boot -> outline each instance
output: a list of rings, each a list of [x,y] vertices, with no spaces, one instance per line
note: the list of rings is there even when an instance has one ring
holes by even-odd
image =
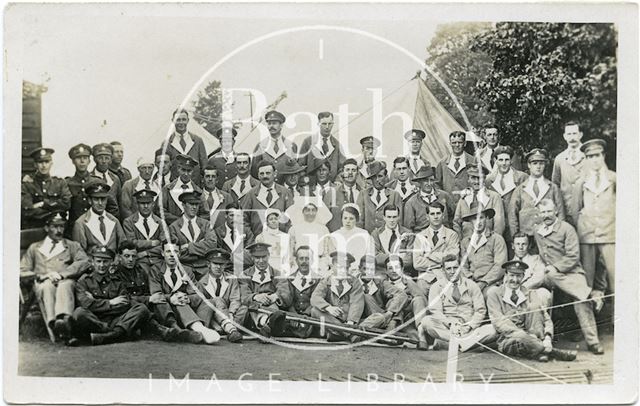
[[[176,338],[179,330],[174,328],[169,328],[162,325],[155,319],[151,319],[148,323],[152,332],[159,336],[163,341],[168,342],[172,342],[176,341]]]
[[[63,317],[55,320],[53,328],[55,335],[63,341],[67,341],[72,336],[70,320],[72,318],[68,315],[64,315]]]
[[[227,340],[232,343],[239,343],[243,340],[243,336],[236,330],[232,330],[227,336]]]
[[[551,357],[561,361],[573,361],[576,359],[576,355],[575,351],[562,350],[560,349],[553,348],[549,354]]]
[[[203,341],[204,339],[201,333],[194,331],[186,329],[177,328],[176,341],[179,342],[183,342],[197,344]]]
[[[120,327],[115,327],[112,331],[105,333],[90,333],[91,345],[104,345],[119,342],[124,338],[125,334],[125,330]]]
[[[273,336],[282,336],[285,330],[286,326],[286,314],[281,311],[275,311],[268,317],[267,323],[270,328],[270,334]]]

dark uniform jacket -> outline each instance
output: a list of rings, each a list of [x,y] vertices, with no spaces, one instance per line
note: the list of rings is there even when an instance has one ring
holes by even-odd
[[[207,166],[215,166],[217,170],[217,182],[216,187],[221,190],[225,182],[235,177],[237,173],[237,169],[235,164],[235,160],[236,152],[231,152],[229,161],[225,156],[221,150],[209,158],[208,161]]]
[[[45,177],[37,173],[32,175],[30,180],[22,182],[21,193],[22,221],[22,228],[39,228],[44,226],[46,217],[54,210],[60,210],[65,211],[69,210],[71,203],[71,193],[65,181],[61,178],[50,176]],[[33,205],[41,202],[45,204],[41,207],[33,209]]]
[[[403,204],[400,195],[394,191],[388,188],[383,188],[380,192],[381,200],[376,204],[373,200],[373,196],[379,191],[373,187],[364,190],[358,195],[357,204],[360,209],[360,216],[357,225],[371,233],[376,229],[384,226],[384,207],[389,204],[399,208],[400,210],[399,222],[402,223],[402,210]]]
[[[77,172],[71,177],[67,177],[66,181],[71,194],[71,202],[68,220],[68,236],[71,236],[71,230],[76,220],[90,208],[88,197],[85,192],[85,188],[89,183],[100,179],[93,176],[88,172],[81,174]],[[117,202],[112,195],[109,195],[107,201],[106,211],[119,219],[119,207]]]
[[[179,246],[187,244],[186,250],[181,250],[180,255],[180,259],[181,263],[198,268],[204,268],[208,267],[208,262],[205,258],[207,253],[217,246],[217,240],[216,235],[209,222],[206,220],[196,217],[192,220],[195,234],[195,238],[192,237],[188,229],[188,225],[183,216],[169,226],[169,230],[171,241]]]
[[[87,253],[94,246],[103,246],[108,248],[115,252],[117,252],[120,243],[126,239],[125,235],[119,220],[107,212],[103,212],[105,225],[106,238],[103,237],[99,229],[98,215],[93,210],[89,210],[79,218],[74,225],[72,233],[72,239],[78,242]]]
[[[243,199],[241,203],[241,209],[245,210],[245,215],[254,235],[258,235],[262,232],[264,220],[264,211],[268,208],[278,209],[281,213],[285,212],[287,208],[293,204],[293,198],[288,190],[282,186],[275,183],[273,185],[273,199],[269,205],[266,200],[266,195],[261,191],[266,188],[261,184],[251,189]],[[280,223],[280,230],[286,233],[288,224]]]
[[[435,201],[440,203],[445,207],[442,219],[443,223],[446,227],[451,228],[455,210],[454,200],[451,194],[439,189],[434,188],[433,193],[425,198],[420,191],[414,194],[405,202],[403,220],[402,225],[416,233],[425,229],[429,226],[428,205]]]
[[[323,142],[320,134],[315,134],[304,139],[301,145],[299,153],[299,164],[308,167],[316,167],[319,161],[328,161],[331,167],[329,174],[330,181],[334,181],[346,158],[339,142],[334,136],[330,135],[327,141],[328,149],[326,155],[322,149]],[[315,176],[311,183],[315,183]]]
[[[123,283],[126,288],[127,294],[131,300],[133,300],[148,306],[150,293],[149,286],[149,279],[147,274],[140,267],[136,266],[132,269],[127,269],[121,265],[116,268],[114,275]]]
[[[130,170],[121,166],[118,168],[116,168],[112,165],[109,166],[109,171],[115,175],[119,178],[121,184],[124,185],[125,182],[132,179],[132,175],[130,171]]]
[[[405,292],[394,285],[387,279],[382,280],[378,279],[372,279],[367,282],[361,280],[365,297],[371,297],[379,307],[396,315],[402,311],[409,300],[409,298]],[[374,313],[369,308],[368,310],[368,314]]]
[[[240,205],[243,198],[251,189],[259,184],[258,180],[249,175],[245,180],[244,190],[242,187],[242,180],[236,176],[226,181],[220,189],[230,194],[234,200],[236,204]]]
[[[166,152],[170,157],[171,162],[174,162],[176,156],[181,154],[188,155],[198,162],[193,171],[192,180],[197,185],[201,185],[201,177],[203,170],[207,163],[208,159],[206,149],[202,138],[188,131],[187,130],[188,138],[185,149],[182,149],[179,143],[179,138],[174,131],[168,140],[168,144],[166,148]],[[178,177],[178,170],[177,165],[173,164],[171,167],[172,180]],[[164,149],[164,141],[160,147]]]
[[[179,178],[174,180],[163,188],[160,197],[156,201],[156,205],[154,208],[154,213],[158,216],[162,218],[160,210],[160,204],[164,211],[164,219],[167,224],[171,224],[179,218],[183,213],[183,204],[179,201],[179,197],[182,193],[189,192],[197,192],[201,193],[203,190],[192,181],[185,185],[186,188],[181,187],[184,185]]]
[[[162,241],[166,240],[161,220],[159,217],[152,213],[147,220],[149,228],[149,235],[144,227],[143,222],[144,218],[138,213],[136,213],[125,219],[123,223],[123,229],[127,240],[134,243],[138,252],[138,259],[147,258],[150,264],[154,264],[162,260],[162,246],[158,245],[154,247],[151,240],[157,240]]]
[[[266,268],[265,278],[261,281],[260,273],[254,266],[243,271],[239,279],[241,298],[243,304],[251,308],[261,307],[260,303],[253,300],[254,295],[261,293],[271,294],[276,293],[281,302],[278,306],[284,309],[286,304],[291,302],[291,293],[286,278],[282,277],[280,272],[270,267]]]
[[[109,300],[119,296],[128,296],[125,284],[114,274],[112,269],[103,274],[99,274],[92,269],[88,273],[84,274],[77,282],[75,286],[75,291],[76,301],[78,305],[90,311],[99,317],[106,316],[115,316],[125,313],[129,308],[131,304],[122,304],[114,306],[109,303]]]
[[[195,285],[197,281],[194,275],[192,268],[183,264],[180,268],[176,265],[175,269],[178,278],[175,284],[171,278],[171,271],[164,262],[159,264],[151,268],[149,275],[149,291],[152,296],[155,293],[162,293],[168,301],[171,296],[177,292],[182,292],[186,294],[190,297],[196,297],[197,295],[191,285],[192,282]]]

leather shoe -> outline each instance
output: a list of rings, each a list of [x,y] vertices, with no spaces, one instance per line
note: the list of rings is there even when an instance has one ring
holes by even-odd
[[[571,351],[558,349],[553,348],[550,353],[549,355],[553,358],[562,361],[573,361],[575,360],[577,355],[576,355],[575,351]]]
[[[117,328],[112,331],[105,333],[90,333],[91,345],[104,345],[119,342],[124,335],[124,330],[120,328]]]
[[[419,341],[416,347],[418,351],[428,351],[429,347],[428,343],[425,341]]]
[[[349,340],[352,344],[354,344],[367,340],[367,337],[355,335],[352,335]]]
[[[236,330],[233,331],[227,335],[227,340],[232,343],[239,343],[243,340],[243,336]]]
[[[177,328],[176,341],[197,344],[203,341],[203,335],[199,332],[186,329]]]
[[[600,343],[596,343],[596,344],[589,345],[588,348],[593,354],[600,355],[604,354],[604,349]]]
[[[68,339],[71,335],[71,329],[69,321],[69,316],[65,316],[65,317],[60,319],[56,319],[54,325],[53,330],[56,336],[64,340]]]

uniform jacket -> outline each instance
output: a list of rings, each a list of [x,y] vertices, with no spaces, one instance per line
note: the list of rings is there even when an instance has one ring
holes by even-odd
[[[164,262],[162,262],[151,268],[149,275],[149,289],[151,296],[155,293],[162,293],[168,301],[171,296],[177,292],[181,292],[186,294],[191,298],[197,295],[192,285],[196,285],[197,281],[194,275],[193,269],[189,266],[183,265],[174,267],[178,277],[174,285],[171,275],[172,273],[170,268],[168,268]]]
[[[99,226],[99,215],[90,209],[76,220],[72,233],[72,239],[78,242],[87,253],[94,246],[103,246],[108,248],[117,253],[120,242],[126,239],[125,235],[119,220],[107,212],[103,211],[106,235],[106,239],[102,236]]]
[[[434,316],[438,316],[450,323],[459,322],[467,325],[473,329],[478,328],[486,316],[487,311],[484,298],[482,292],[475,282],[465,277],[461,277],[457,282],[460,294],[460,298],[457,303],[452,296],[453,287],[448,280],[437,281],[431,288],[429,292],[429,309]]]
[[[207,272],[197,283],[198,291],[204,295],[208,299],[212,299],[216,297],[222,300],[227,305],[227,309],[229,313],[235,314],[241,305],[241,294],[238,280],[234,277],[224,274],[221,276],[219,281],[208,273]],[[217,283],[220,283],[220,290],[218,296],[216,296]]]
[[[235,233],[233,240],[230,234],[230,229],[227,224],[222,224],[224,225],[215,228],[218,247],[226,250],[233,254],[233,264],[242,264],[243,269],[253,264],[251,253],[245,248],[255,242],[255,238],[249,227],[245,226],[242,231],[242,233]]]
[[[344,321],[351,321],[358,324],[363,314],[365,302],[362,284],[359,278],[348,277],[340,282],[332,276],[327,276],[319,281],[311,297],[311,305],[324,312],[328,306],[335,306],[341,308],[344,314]],[[337,286],[338,282],[343,284],[343,291],[339,295]]]
[[[339,229],[342,225],[341,214],[342,206],[348,202],[348,192],[344,183],[335,185],[335,200],[333,196],[327,201],[325,203],[334,217],[327,223],[327,227],[331,233]],[[358,194],[354,196],[354,201],[351,203],[357,203],[360,194],[363,193],[363,189],[356,183],[354,186]]]
[[[223,226],[225,222],[225,211],[229,205],[233,203],[234,200],[230,194],[219,189],[210,192],[203,188],[201,197],[198,215],[199,216],[207,220],[216,228]],[[212,206],[209,204],[209,193],[212,193],[213,202]]]
[[[138,266],[134,266],[134,268],[130,270],[120,265],[116,269],[114,276],[118,278],[124,285],[130,299],[148,306],[149,304],[150,291],[149,284],[149,276]]]
[[[519,260],[526,263],[529,267],[525,272],[524,278],[522,284],[525,287],[529,289],[536,289],[542,287],[544,282],[545,276],[545,265],[538,254],[529,254],[521,258],[514,257],[513,260]]]
[[[180,137],[174,132],[167,141],[165,141],[161,144],[161,148],[164,148],[165,142],[169,142],[166,149],[167,153],[170,157],[171,162],[174,162],[176,156],[181,154],[188,155],[198,162],[198,165],[194,168],[192,178],[193,182],[199,186],[201,182],[201,178],[203,170],[207,163],[208,159],[206,149],[202,138],[188,131],[185,134],[186,147],[183,150],[180,144]],[[178,178],[177,165],[173,164],[171,167],[172,179]]]
[[[234,178],[237,174],[237,169],[235,163],[235,159],[236,153],[232,151],[229,156],[225,156],[222,151],[219,151],[208,159],[208,163],[204,167],[211,166],[215,166],[217,170],[217,182],[216,186],[218,189],[222,189],[223,185],[229,180]]]
[[[483,208],[492,208],[495,212],[494,219],[486,219],[486,227],[501,235],[504,233],[505,228],[506,216],[504,210],[503,201],[498,193],[482,187],[477,194],[477,199]],[[473,200],[473,194],[468,194],[459,199],[457,204],[453,222],[453,228],[459,235],[461,239],[470,236],[473,232],[473,227],[472,222],[464,222],[461,218],[473,212],[470,208]]]
[[[498,334],[505,335],[518,331],[523,331],[534,334],[541,339],[547,334],[553,335],[553,325],[550,317],[544,308],[545,305],[539,297],[535,290],[531,290],[521,287],[517,303],[512,303],[510,299],[511,291],[504,285],[490,289],[487,298],[487,306],[490,318],[493,325]],[[525,331],[525,320],[528,314],[536,311],[541,312],[544,322],[543,331]]]
[[[171,224],[183,214],[183,204],[179,200],[180,195],[185,192],[192,192],[194,191],[202,193],[202,189],[192,181],[186,184],[187,188],[181,187],[184,185],[179,178],[174,180],[163,188],[161,194],[157,200],[154,209],[155,214],[162,218],[159,208],[162,206],[164,210],[164,219],[167,224]]]
[[[427,160],[422,158],[419,156],[407,155],[406,157],[409,161],[409,175],[410,179],[413,179],[421,167],[422,168],[423,166],[432,167],[431,163]]]
[[[398,194],[400,198],[402,203],[399,207],[400,211],[400,215],[404,218],[404,212],[407,201],[416,193],[419,191],[419,188],[408,179],[404,182],[405,192],[403,193],[402,189],[403,183],[399,179],[395,179],[386,184],[385,187],[394,191]]]
[[[389,245],[393,232],[384,225],[381,228],[375,229],[371,235],[375,245],[376,265],[380,267],[383,267],[386,260],[391,252],[398,252],[402,253],[406,252],[410,253],[414,243],[415,235],[408,229],[399,225],[396,230],[396,240],[391,248],[390,252]],[[405,262],[404,265],[409,266],[413,264]],[[412,260],[411,255],[408,256]]]
[[[124,185],[125,182],[132,179],[132,176],[131,171],[126,168],[122,166],[121,166],[117,168],[113,165],[109,165],[109,171],[111,172],[119,178],[121,185]]]
[[[112,316],[123,314],[130,308],[131,304],[110,305],[109,300],[119,296],[128,296],[125,284],[110,270],[103,274],[100,274],[92,270],[82,276],[75,285],[75,291],[76,303],[81,307],[90,311],[99,317]]]
[[[616,190],[616,173],[605,169],[600,176],[601,179],[599,187],[595,187],[595,174],[589,173],[580,180],[576,186],[577,191],[576,195],[577,213],[578,213],[577,230],[581,244],[592,244],[615,243]]]
[[[481,236],[479,241],[474,241],[475,245],[471,243],[474,235],[464,238],[461,242],[461,253],[467,254],[466,259],[467,277],[477,282],[482,281],[487,283],[489,286],[502,280],[505,272],[501,267],[503,263],[507,262],[507,249],[506,244],[502,236],[494,232],[486,230]]]
[[[403,205],[402,200],[396,192],[388,188],[383,188],[380,192],[381,200],[376,204],[372,199],[378,190],[372,187],[359,194],[357,201],[357,204],[360,209],[360,216],[357,225],[371,233],[377,228],[384,226],[384,207],[389,204],[393,205],[401,209]],[[402,223],[402,218],[400,215],[399,222]]]
[[[442,226],[438,231],[438,240],[436,245],[433,244],[433,237],[434,233],[433,229],[429,227],[417,234],[414,245],[413,260],[413,265],[416,270],[423,273],[420,277],[431,283],[435,280],[437,275],[432,268],[441,267],[442,259],[449,254],[454,255],[458,255],[460,251],[458,234],[452,230]]]
[[[505,230],[503,234],[507,242],[512,241],[512,233],[509,228],[508,215],[509,206],[511,201],[514,190],[528,179],[528,175],[525,173],[512,168],[504,177],[505,188],[503,189],[500,184],[500,173],[496,171],[488,175],[485,180],[485,187],[489,190],[496,192],[500,195],[503,203],[503,208],[505,215]]]
[[[274,146],[275,144],[272,137],[270,136],[260,141],[253,150],[253,156],[251,164],[251,174],[254,178],[258,179],[258,165],[263,159],[273,163],[277,168],[282,162],[286,162],[289,158],[298,159],[298,154],[297,153],[298,149],[296,144],[280,135],[279,135],[277,140],[278,144],[278,151],[274,152]]]
[[[260,280],[260,272],[253,266],[243,271],[238,280],[239,282],[242,303],[250,308],[261,307],[260,303],[253,300],[254,295],[261,293],[271,294],[276,293],[280,300],[278,307],[285,309],[287,303],[291,303],[291,292],[290,292],[287,279],[277,270],[269,266],[266,271],[264,280]]]
[[[559,187],[566,210],[567,219],[572,225],[576,225],[577,213],[575,210],[577,208],[575,200],[575,186],[586,170],[585,165],[585,157],[583,152],[578,149],[576,153],[577,158],[575,162],[571,162],[570,157],[571,150],[567,148],[555,157],[551,181]]]
[[[20,272],[21,276],[27,276],[33,274],[37,276],[45,275],[51,272],[56,272],[65,278],[78,278],[89,266],[89,259],[82,248],[79,243],[67,239],[63,239],[53,247],[51,238],[47,237],[44,240],[31,244],[21,259],[20,264]]]
[[[554,200],[559,219],[564,221],[565,217],[564,204],[558,186],[551,182],[545,179],[539,179],[539,185],[540,193],[537,199],[533,191],[533,178],[530,177],[527,182],[520,184],[514,191],[511,200],[508,212],[509,232],[513,235],[520,231],[530,236],[534,234],[534,232],[538,225],[542,223],[538,206],[539,202],[546,198]]]
[[[127,240],[134,243],[138,252],[138,258],[148,258],[148,261],[152,264],[162,260],[162,245],[153,246],[152,240],[164,241],[166,238],[162,225],[162,221],[159,217],[152,213],[147,220],[150,231],[148,235],[143,224],[144,218],[138,213],[136,213],[125,219],[123,223],[123,229]]]
[[[319,280],[318,276],[310,273],[304,277],[304,284],[303,281],[303,276],[298,270],[290,275],[287,281],[289,290],[291,294],[290,297],[290,302],[286,303],[286,307],[293,310],[299,314],[310,315],[311,304],[310,302],[312,294],[318,284]]]
[[[250,176],[246,179],[245,188],[241,190],[242,184],[242,180],[236,176],[226,181],[221,189],[222,190],[230,194],[234,200],[238,205],[241,205],[242,198],[254,187],[261,183],[256,179],[249,175]]]
[[[314,167],[318,161],[327,161],[330,163],[331,167],[329,174],[329,180],[334,181],[346,158],[339,142],[334,136],[330,135],[327,142],[329,149],[326,156],[322,150],[322,139],[320,134],[316,134],[306,137],[302,142],[299,153],[299,164],[308,167],[306,168]],[[311,182],[315,182],[315,178]]]
[[[52,176],[43,177],[37,174],[31,176],[31,180],[22,182],[21,191],[22,222],[25,228],[36,228],[43,227],[47,216],[54,210],[60,210],[65,211],[69,210],[71,203],[71,193],[64,179]],[[41,202],[45,204],[41,207],[33,209],[33,205]]]
[[[371,297],[379,307],[396,315],[400,313],[408,302],[409,298],[403,289],[401,289],[393,284],[387,279],[371,279],[369,282],[361,281],[363,288],[364,295]],[[372,313],[369,309],[368,313]]]
[[[217,247],[217,238],[214,230],[208,221],[196,216],[192,221],[195,237],[192,237],[188,229],[188,224],[185,217],[181,216],[169,226],[169,232],[172,242],[180,246],[187,244],[188,248],[185,250],[181,250],[179,258],[181,263],[194,267],[200,268],[208,266],[208,262],[205,258],[208,252]]]
[[[110,186],[109,194],[113,197],[116,202],[120,202],[121,192],[122,188],[122,184],[118,176],[112,172],[108,170],[103,174],[98,169],[94,167],[90,174],[101,179]]]
[[[578,236],[574,228],[568,223],[557,219],[548,231],[544,226],[539,226],[534,235],[540,257],[546,265],[553,265],[560,273],[584,273],[580,263],[580,253]]]
[[[427,196],[428,202],[419,191],[413,195],[405,202],[403,216],[403,225],[414,232],[418,232],[427,228],[429,224],[428,209],[428,204],[434,201],[440,202],[445,208],[443,215],[443,224],[447,227],[451,228],[452,221],[455,210],[454,198],[448,193],[442,190],[434,189],[434,194]]]
[[[465,161],[463,166],[462,164],[456,173],[453,162],[451,154],[437,164],[436,169],[436,181],[440,187],[440,188],[453,195],[454,202],[457,202],[460,197],[460,195],[456,193],[468,187],[468,180],[467,169],[476,164],[475,158],[471,155],[465,152],[463,154]]]
[[[279,209],[283,214],[287,208],[293,204],[293,198],[287,189],[280,185],[273,183],[273,199],[270,205],[267,204],[265,194],[260,191],[265,187],[260,184],[251,189],[243,199],[241,203],[241,209],[246,210],[245,216],[250,227],[254,235],[259,235],[262,231],[264,220],[264,211],[268,208]],[[280,228],[283,232],[287,230],[287,226],[281,223]]]
[[[137,191],[145,189],[146,186],[144,182],[140,177],[136,177],[125,182],[122,189],[119,208],[120,208],[121,219],[125,219],[138,211],[136,199],[133,196]],[[159,191],[156,183],[149,179],[149,189],[159,194]]]
[[[71,202],[68,220],[68,225],[69,235],[72,228],[78,218],[89,210],[90,206],[85,190],[86,185],[99,179],[93,176],[88,172],[84,174],[80,174],[76,172],[73,177],[67,177],[66,180],[68,186],[71,194]],[[109,195],[107,201],[106,211],[117,218],[120,218],[118,202],[114,199],[112,195]]]

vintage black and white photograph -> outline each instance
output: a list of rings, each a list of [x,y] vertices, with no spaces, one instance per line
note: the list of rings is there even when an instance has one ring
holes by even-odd
[[[468,4],[336,3],[10,4],[5,8],[4,165],[4,399],[13,403],[503,403],[629,403],[638,397],[638,9],[636,4]]]

